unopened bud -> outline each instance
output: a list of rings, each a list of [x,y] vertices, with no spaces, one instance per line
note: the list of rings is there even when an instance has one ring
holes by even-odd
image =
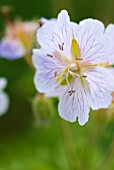
[[[34,117],[35,115],[36,123],[39,125],[44,125],[48,123],[50,119],[54,112],[54,109],[53,104],[51,100],[52,99],[47,98],[42,94],[38,94],[33,100],[32,106]]]

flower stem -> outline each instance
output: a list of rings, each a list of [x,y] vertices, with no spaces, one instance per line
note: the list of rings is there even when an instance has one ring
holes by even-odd
[[[35,69],[32,63],[32,57],[28,54],[27,53],[24,57],[24,59],[28,65],[33,69],[31,70],[35,70]]]
[[[101,169],[105,170],[109,169],[110,161],[113,160],[114,154],[114,138],[113,138],[110,145],[109,146],[109,147],[106,153],[103,157],[104,158],[100,161],[99,165],[96,166],[94,170],[101,170]]]
[[[73,141],[70,129],[69,128],[68,123],[64,121],[60,118],[59,117],[59,122],[61,134],[62,142],[66,155],[68,161],[68,165],[70,170],[76,170],[76,161],[74,149],[73,145]]]

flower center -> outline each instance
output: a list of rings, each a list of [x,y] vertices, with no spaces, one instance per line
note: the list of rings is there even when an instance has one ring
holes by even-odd
[[[53,60],[53,56],[49,54],[46,55],[58,66],[64,70],[59,74],[56,73],[58,72],[54,72],[54,76],[56,77],[57,82],[60,86],[64,86],[68,85],[69,87],[69,92],[70,96],[76,91],[71,88],[72,85],[71,84],[74,80],[75,78],[79,78],[83,88],[85,91],[84,86],[84,80],[87,76],[86,73],[87,69],[92,68],[98,65],[90,63],[85,63],[81,57],[80,50],[79,46],[76,39],[75,40],[74,36],[73,36],[71,44],[71,51],[72,55],[71,56],[71,60],[67,59],[69,58],[63,55],[65,54],[60,54],[62,53],[56,51],[54,54],[55,58],[59,61],[63,63],[63,66],[59,65],[56,61],[56,60]],[[63,45],[59,45],[59,48],[62,52],[64,49],[64,43],[61,44]]]
[[[72,63],[67,66],[63,71],[62,73],[57,76],[57,83],[58,81],[60,85],[69,85],[70,87],[70,83],[74,80],[74,77],[79,77],[81,81],[82,85],[83,86],[84,86],[83,79],[83,78],[87,78],[85,77],[87,76],[83,75],[83,66],[82,62],[83,63],[81,58],[79,46],[75,38],[74,39],[74,34],[72,40],[71,45],[72,59]]]

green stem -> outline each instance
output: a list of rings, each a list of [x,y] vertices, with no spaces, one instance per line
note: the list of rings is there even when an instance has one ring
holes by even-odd
[[[106,153],[100,162],[99,165],[96,166],[94,170],[101,170],[101,169],[105,170],[109,169],[110,161],[113,160],[114,154],[114,138],[113,138],[111,143]]]
[[[76,161],[74,149],[73,145],[73,141],[72,137],[68,124],[69,123],[64,121],[60,118],[59,117],[59,122],[61,134],[62,141],[65,152],[67,157],[69,169],[72,170],[76,170]]]
[[[24,57],[24,58],[26,62],[32,69],[32,70],[36,70],[35,69],[32,63],[32,56],[31,58],[30,54],[26,54]]]

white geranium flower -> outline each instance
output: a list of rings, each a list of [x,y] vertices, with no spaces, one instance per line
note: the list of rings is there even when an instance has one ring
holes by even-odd
[[[1,116],[5,113],[6,113],[9,107],[9,98],[7,94],[3,91],[7,84],[7,80],[4,78],[0,78],[0,116]]]
[[[37,33],[38,41],[41,47],[40,49],[33,49],[33,62],[36,68],[36,73],[34,81],[36,87],[38,91],[44,93],[52,95],[59,95],[60,98],[58,110],[60,115],[62,118],[71,122],[75,122],[77,117],[80,125],[84,125],[88,120],[88,114],[91,108],[95,110],[102,108],[107,108],[110,104],[112,100],[112,96],[111,94],[114,89],[114,79],[109,69],[105,68],[101,63],[110,54],[111,46],[112,45],[110,40],[104,33],[104,25],[100,21],[92,19],[86,19],[80,22],[79,25],[71,22],[70,21],[67,11],[63,10],[58,16],[57,22],[49,22],[39,29]]]

